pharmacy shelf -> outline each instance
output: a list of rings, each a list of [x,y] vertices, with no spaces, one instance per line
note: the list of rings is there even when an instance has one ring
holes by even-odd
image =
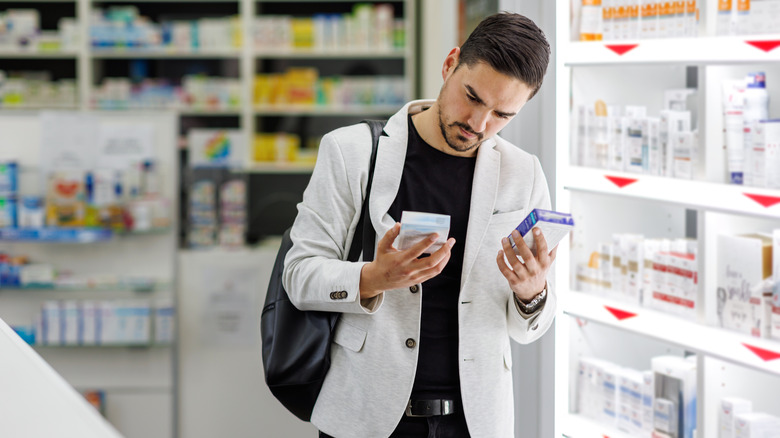
[[[255,50],[254,55],[259,58],[304,59],[342,59],[346,58],[369,59],[387,59],[404,58],[408,56],[408,52],[404,50],[389,49],[385,50],[372,48],[347,50],[337,50],[329,51],[325,50],[281,49],[276,49],[268,48]]]
[[[152,293],[158,291],[171,290],[172,286],[170,283],[156,283],[147,285],[126,285],[122,284],[110,285],[86,285],[82,286],[70,285],[65,286],[61,285],[49,285],[14,287],[0,287],[0,294],[6,293],[37,294],[39,293],[45,295],[47,299],[64,297],[76,293],[80,294],[85,292],[103,294],[111,294],[117,292],[148,293]]]
[[[199,50],[195,49],[191,50],[167,48],[153,49],[119,49],[115,48],[107,49],[98,49],[92,48],[90,51],[90,56],[95,59],[191,59],[239,59],[241,55],[241,49],[203,49]]]
[[[0,49],[0,59],[71,59],[75,60],[78,56],[78,51],[54,51],[31,49]]]
[[[780,376],[780,341],[752,337],[715,327],[706,326],[657,311],[603,298],[596,295],[570,291],[559,291],[562,312],[569,316],[601,324],[644,336],[728,362]]]
[[[57,243],[86,243],[105,242],[111,240],[114,234],[111,230],[105,229],[63,228],[0,228],[0,241],[13,242],[34,242]]]
[[[333,106],[292,105],[284,106],[272,105],[274,106],[255,106],[254,111],[256,115],[273,116],[317,115],[330,116],[377,116],[381,115],[385,116],[393,114],[398,111],[401,105],[397,105]]]
[[[769,218],[780,218],[780,189],[765,189],[746,186],[721,184],[708,182],[661,177],[591,168],[571,166],[564,172],[559,172],[558,177],[565,189],[572,191],[579,191],[626,197],[682,205],[690,208]]]
[[[759,36],[678,38],[647,40],[626,40],[602,42],[571,42],[565,45],[565,66],[571,66],[630,64],[729,64],[775,62],[780,61],[780,35],[757,35]]]
[[[569,414],[561,421],[562,437],[567,438],[631,438],[632,436],[613,427],[609,427],[598,423],[593,420],[574,414]]]
[[[271,162],[267,163],[254,163],[250,166],[235,170],[239,173],[255,173],[278,174],[292,174],[311,173],[314,168],[314,163],[282,163]]]
[[[241,116],[241,108],[225,109],[195,109],[171,107],[139,107],[117,108],[109,108],[95,107],[94,110],[110,112],[135,111],[171,111],[176,113],[181,116]]]

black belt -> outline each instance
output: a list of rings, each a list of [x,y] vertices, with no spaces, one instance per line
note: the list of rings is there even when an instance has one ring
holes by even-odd
[[[436,399],[438,400],[409,400],[405,414],[409,417],[427,417],[453,414],[455,411],[455,402],[451,400]]]

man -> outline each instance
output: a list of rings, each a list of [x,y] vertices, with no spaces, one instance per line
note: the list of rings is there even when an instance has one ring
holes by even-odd
[[[365,123],[338,129],[323,137],[316,166],[291,232],[293,245],[285,260],[284,284],[292,302],[300,309],[341,312],[331,351],[331,365],[310,420],[326,436],[353,438],[398,436],[507,437],[514,435],[510,337],[523,344],[537,340],[551,325],[556,307],[556,297],[546,279],[555,256],[541,235],[535,235],[536,255],[514,231],[515,250],[507,237],[533,208],[550,209],[548,186],[537,158],[507,142],[496,135],[540,88],[549,58],[550,48],[541,30],[530,20],[518,14],[501,13],[484,19],[461,47],[452,49],[441,68],[444,84],[436,101],[412,101],[389,119],[380,142],[369,204],[371,221],[379,237],[373,262],[343,262],[354,235],[366,189],[371,137]],[[434,235],[403,251],[394,247],[402,211],[418,211],[451,215],[450,237],[441,248],[426,256]]]

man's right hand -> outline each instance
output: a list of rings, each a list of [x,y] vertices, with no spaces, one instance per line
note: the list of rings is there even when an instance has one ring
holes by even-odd
[[[405,250],[397,250],[392,244],[400,233],[400,223],[396,223],[380,240],[377,247],[375,260],[363,266],[360,281],[360,299],[366,299],[371,298],[387,290],[409,287],[423,282],[438,275],[443,270],[450,258],[452,248],[455,243],[455,239],[451,238],[438,250],[426,258],[418,258],[436,241],[437,235],[433,234]]]

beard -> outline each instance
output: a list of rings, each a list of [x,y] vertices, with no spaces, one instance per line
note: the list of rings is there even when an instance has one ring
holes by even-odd
[[[468,125],[460,122],[447,123],[443,117],[441,107],[439,107],[438,112],[439,126],[443,137],[448,146],[454,150],[460,152],[466,152],[479,146],[483,141],[483,134],[474,132]],[[459,133],[459,128],[476,136],[472,143],[468,143],[471,141]]]

